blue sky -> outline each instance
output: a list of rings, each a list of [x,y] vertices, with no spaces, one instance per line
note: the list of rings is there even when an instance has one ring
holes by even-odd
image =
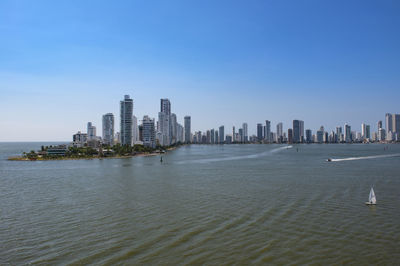
[[[0,141],[69,140],[77,130],[86,131],[86,123],[92,120],[100,132],[102,115],[111,112],[115,114],[118,122],[119,102],[125,94],[130,94],[135,102],[135,113],[140,119],[146,114],[156,118],[161,98],[169,98],[180,123],[185,115],[192,115],[192,130],[204,130],[225,125],[227,133],[234,124],[238,129],[244,121],[248,123],[250,134],[255,133],[256,123],[271,119],[273,130],[277,122],[283,122],[286,131],[293,119],[304,119],[306,128],[316,129],[323,124],[329,130],[346,122],[359,132],[362,121],[368,123],[375,129],[377,120],[383,120],[386,112],[399,113],[400,85],[400,1],[277,1],[32,1],[0,1]]]

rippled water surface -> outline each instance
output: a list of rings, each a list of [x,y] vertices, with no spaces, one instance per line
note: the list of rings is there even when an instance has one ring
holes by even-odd
[[[9,156],[39,148],[43,143],[0,143],[0,264],[128,264],[257,264],[345,264],[364,265],[368,264],[393,265],[400,263],[400,145],[390,145],[387,151],[384,145],[301,145],[290,147],[275,145],[255,145],[185,146],[164,155],[162,165],[158,156],[121,159],[19,162],[4,160]],[[371,207],[365,206],[371,186],[374,186],[378,205]],[[326,163],[326,158],[346,159]]]

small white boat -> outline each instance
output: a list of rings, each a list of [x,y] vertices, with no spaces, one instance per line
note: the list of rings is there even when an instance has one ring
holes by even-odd
[[[368,205],[376,205],[376,197],[373,189],[372,186],[370,192],[369,197],[369,201],[364,204]]]

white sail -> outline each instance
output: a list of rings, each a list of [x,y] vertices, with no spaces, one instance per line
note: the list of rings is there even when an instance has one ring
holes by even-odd
[[[369,203],[374,204],[376,204],[376,197],[373,189],[372,186],[370,191],[369,198]]]

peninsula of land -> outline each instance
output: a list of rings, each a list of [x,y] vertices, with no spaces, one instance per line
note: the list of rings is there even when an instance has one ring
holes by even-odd
[[[8,160],[15,161],[36,161],[59,160],[74,160],[87,159],[128,158],[140,156],[153,156],[163,154],[180,146],[180,144],[164,147],[159,146],[153,149],[153,148],[141,145],[130,146],[117,144],[113,146],[107,146],[96,148],[88,147],[77,147],[65,145],[45,146],[41,146],[41,150],[37,151],[24,152],[21,156],[17,156],[9,157]]]

